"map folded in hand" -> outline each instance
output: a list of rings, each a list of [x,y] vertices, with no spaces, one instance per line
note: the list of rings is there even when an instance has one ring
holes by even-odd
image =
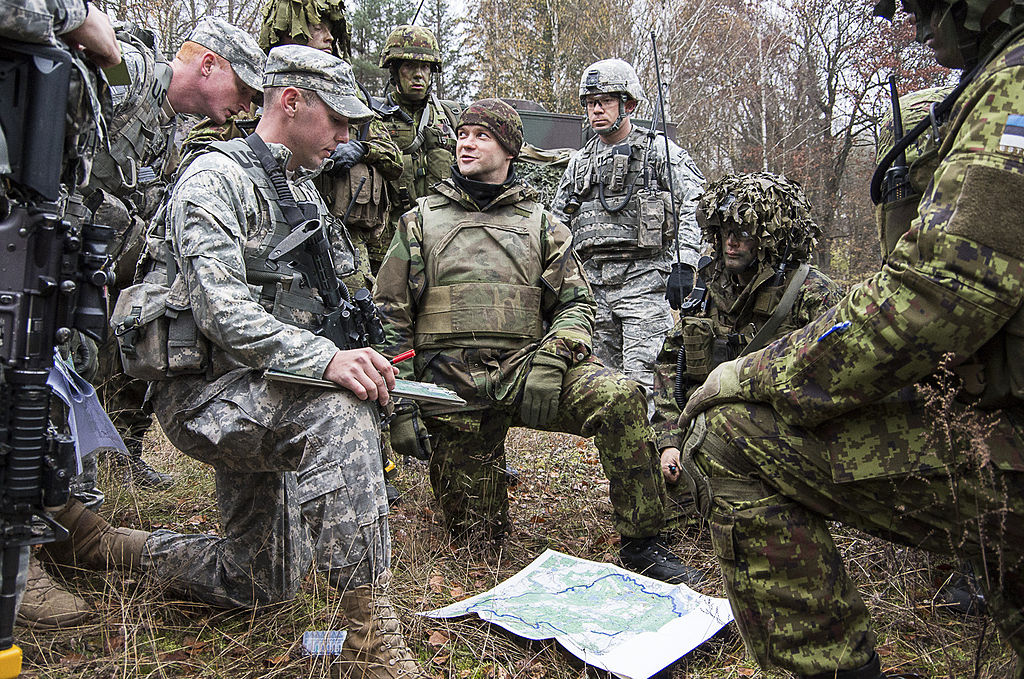
[[[429,383],[400,379],[396,379],[396,387],[389,392],[394,395],[424,402],[451,405],[463,405],[467,402],[459,396],[452,390]],[[340,389],[340,385],[325,379],[302,376],[276,370],[269,369],[264,372],[265,379],[319,387],[323,388]]]

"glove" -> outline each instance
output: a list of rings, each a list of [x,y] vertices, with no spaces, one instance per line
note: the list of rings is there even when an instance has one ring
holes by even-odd
[[[530,427],[536,427],[550,423],[556,417],[566,365],[564,360],[556,355],[543,351],[537,351],[533,358],[531,367],[526,377],[520,411],[521,420]]]
[[[680,430],[686,431],[690,421],[700,413],[712,407],[725,403],[748,400],[748,396],[739,377],[739,372],[743,359],[738,359],[720,364],[712,371],[702,385],[691,395],[682,411],[679,421]]]
[[[351,139],[345,143],[339,143],[330,158],[334,163],[331,170],[331,174],[350,170],[352,166],[360,162],[366,154],[366,146],[360,141],[355,139]]]
[[[683,302],[693,289],[694,285],[695,272],[692,267],[678,262],[672,264],[671,271],[668,278],[665,296],[669,303],[671,308],[678,311],[681,307]]]
[[[414,403],[403,407],[395,415],[389,426],[390,441],[394,452],[398,455],[407,455],[422,460],[429,461],[432,451],[429,435],[423,423],[418,406]]]

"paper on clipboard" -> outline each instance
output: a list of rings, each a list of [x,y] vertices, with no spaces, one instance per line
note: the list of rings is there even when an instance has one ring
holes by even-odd
[[[449,405],[465,405],[467,402],[450,389],[429,383],[400,379],[396,379],[396,387],[389,392],[393,395],[429,403]],[[340,389],[340,385],[325,379],[302,376],[271,369],[264,371],[265,379],[319,387],[323,388]]]

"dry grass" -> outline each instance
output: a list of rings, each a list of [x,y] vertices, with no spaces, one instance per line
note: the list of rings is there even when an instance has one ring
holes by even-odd
[[[394,578],[392,596],[404,621],[411,646],[432,674],[442,679],[573,678],[599,675],[550,642],[526,642],[474,618],[440,622],[414,615],[485,590],[519,570],[548,547],[593,560],[613,560],[618,547],[595,450],[588,442],[569,436],[514,430],[509,437],[509,461],[520,470],[523,481],[512,493],[513,534],[500,555],[485,558],[451,543],[437,521],[424,466],[413,461],[396,483],[406,494],[392,516]],[[99,611],[97,623],[57,633],[35,633],[19,628],[17,641],[25,651],[25,677],[110,679],[126,677],[316,678],[329,676],[327,669],[299,656],[303,631],[344,628],[336,596],[322,579],[311,576],[297,601],[252,612],[224,612],[164,595],[146,580],[112,573],[67,573],[68,585]],[[1008,677],[1013,659],[989,623],[944,612],[933,599],[938,585],[952,572],[946,562],[840,528],[836,537],[875,617],[879,634],[879,652],[886,667],[918,671],[929,677]],[[147,441],[147,458],[157,467],[175,474],[175,488],[162,492],[134,490],[107,469],[103,481],[109,499],[101,512],[116,523],[147,529],[165,527],[185,532],[217,530],[217,517],[210,469],[174,451],[161,435]],[[781,673],[761,672],[747,658],[733,625],[673,667],[673,678],[782,677]],[[680,538],[675,548],[687,562],[717,571],[706,537]],[[722,595],[721,582],[716,581],[710,594]]]

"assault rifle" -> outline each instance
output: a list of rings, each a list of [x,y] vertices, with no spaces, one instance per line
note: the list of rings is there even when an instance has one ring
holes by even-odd
[[[63,168],[64,132],[72,65],[72,55],[58,48],[7,41],[0,48],[0,133],[7,142],[6,157],[0,157],[0,241],[5,249],[0,269],[0,443],[0,677],[14,677],[20,672],[21,650],[12,642],[17,600],[26,570],[30,545],[67,538],[67,531],[47,515],[66,504],[75,462],[73,440],[50,425],[51,390],[47,384],[56,345],[70,338],[73,327],[102,343],[106,328],[106,248],[114,230],[87,222],[74,227],[59,216]]]

